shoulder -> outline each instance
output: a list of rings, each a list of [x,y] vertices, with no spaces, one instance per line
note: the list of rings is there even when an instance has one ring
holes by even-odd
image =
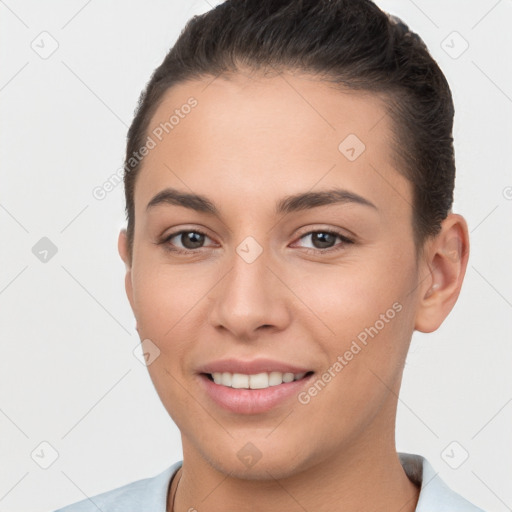
[[[467,500],[462,496],[453,490],[440,478],[438,473],[426,458],[420,455],[407,453],[399,453],[399,457],[404,470],[410,479],[418,485],[420,485],[421,489],[417,505],[416,512],[431,512],[434,510],[437,512],[485,512]]]
[[[160,473],[155,476],[135,481],[122,486],[82,500],[59,509],[53,512],[98,512],[99,509],[103,512],[142,512],[148,510],[155,512],[166,512],[166,507],[167,493],[171,479],[177,470],[181,467],[182,461],[178,461],[170,466]]]

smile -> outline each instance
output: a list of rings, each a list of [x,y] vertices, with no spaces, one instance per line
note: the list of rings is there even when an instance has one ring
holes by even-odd
[[[200,373],[198,382],[206,395],[216,406],[235,414],[260,414],[268,412],[277,407],[292,404],[296,397],[308,384],[314,376],[314,371],[296,373],[271,371],[251,374],[224,372]]]

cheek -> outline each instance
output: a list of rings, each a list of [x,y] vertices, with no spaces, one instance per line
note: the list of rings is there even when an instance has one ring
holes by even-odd
[[[176,265],[172,266],[154,262],[153,264],[140,265],[133,276],[134,288],[134,307],[140,340],[148,339],[157,346],[158,355],[147,368],[151,379],[162,403],[175,423],[181,428],[189,428],[184,422],[193,422],[198,414],[197,405],[189,394],[183,391],[186,386],[183,365],[188,359],[196,338],[198,323],[194,321],[199,315],[207,314],[200,309],[204,306],[207,292],[211,287],[190,267]]]
[[[208,283],[201,274],[197,271],[198,267],[182,265],[169,266],[161,263],[147,264],[136,269],[133,280],[134,292],[134,308],[140,335],[163,341],[175,338],[177,332],[186,324],[187,315],[195,313],[195,309],[201,305],[209,288]]]
[[[413,293],[415,269],[413,260],[404,261],[401,256],[395,256],[390,252],[387,257],[384,251],[379,251],[378,257],[366,259],[364,265],[354,263],[346,266],[320,268],[297,283],[297,293],[310,308],[314,315],[295,319],[301,324],[301,329],[310,332],[323,349],[329,365],[334,365],[340,355],[343,359],[343,372],[353,386],[358,382],[362,393],[366,385],[376,379],[371,370],[381,375],[384,381],[391,381],[399,372],[406,356],[413,327],[414,312]],[[339,385],[343,379],[338,379]]]
[[[391,271],[389,267],[365,261],[365,265],[356,265],[321,267],[297,279],[293,288],[315,316],[324,322],[333,336],[355,336],[366,327],[371,326],[398,301],[402,306],[407,294],[403,291],[408,290],[410,279],[408,271],[404,268],[397,272]],[[394,317],[395,309],[387,315]]]
[[[412,329],[413,308],[409,293],[413,269],[403,267],[400,272],[388,266],[383,269],[382,260],[379,264],[355,265],[349,269],[343,268],[320,271],[304,280],[299,294],[307,304],[311,304],[317,317],[301,325],[301,329],[313,334],[315,340],[326,356],[326,367],[318,374],[317,378],[301,397],[300,405],[314,417],[313,411],[331,411],[328,415],[318,413],[319,420],[311,419],[312,428],[325,429],[334,432],[356,433],[372,420],[373,416],[393,394],[390,390],[394,390],[398,395],[400,377],[408,348]]]

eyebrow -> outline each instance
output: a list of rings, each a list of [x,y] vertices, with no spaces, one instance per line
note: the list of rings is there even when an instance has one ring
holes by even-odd
[[[324,191],[299,193],[294,195],[287,196],[282,199],[276,204],[275,211],[277,215],[306,210],[322,206],[336,204],[357,204],[369,207],[378,211],[377,207],[367,199],[353,192],[344,189],[334,188]],[[204,196],[197,194],[184,192],[171,188],[166,188],[159,192],[151,199],[146,208],[146,212],[159,205],[167,204],[181,206],[198,212],[210,214],[220,217],[220,212],[214,203]]]

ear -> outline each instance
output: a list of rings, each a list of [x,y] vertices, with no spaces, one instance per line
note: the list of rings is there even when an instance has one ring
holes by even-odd
[[[125,278],[125,289],[131,308],[135,314],[133,296],[132,273],[132,262],[129,253],[127,232],[125,228],[122,228],[119,234],[118,241],[118,251],[121,258],[125,264],[126,271]],[[136,330],[138,330],[136,323]]]
[[[419,301],[415,321],[415,330],[426,333],[435,331],[441,325],[452,309],[459,295],[466,270],[469,254],[469,235],[466,220],[459,214],[449,214],[441,225],[441,231],[436,237],[426,244],[420,266]]]

